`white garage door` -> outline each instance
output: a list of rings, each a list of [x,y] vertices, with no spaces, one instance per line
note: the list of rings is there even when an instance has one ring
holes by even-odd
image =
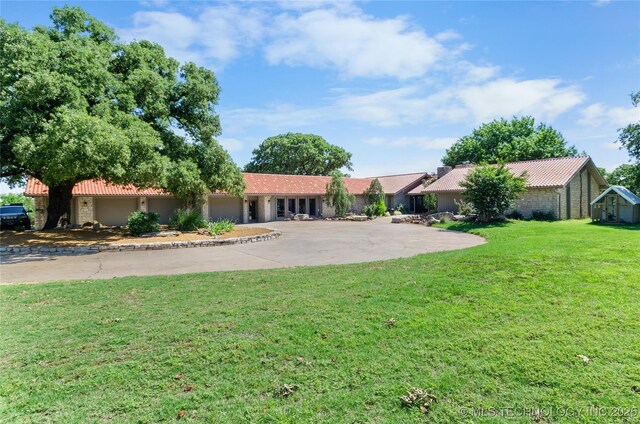
[[[209,220],[214,221],[221,219],[229,219],[237,223],[242,223],[242,199],[237,197],[215,196],[209,196]]]
[[[179,200],[172,197],[150,197],[147,199],[148,203],[148,212],[155,212],[160,215],[159,224],[168,224],[170,218],[174,216],[176,212],[179,208],[183,207],[183,203]]]
[[[128,217],[133,211],[137,210],[137,197],[131,198],[96,198],[95,212],[97,221],[105,225],[112,226],[121,225],[126,225]]]

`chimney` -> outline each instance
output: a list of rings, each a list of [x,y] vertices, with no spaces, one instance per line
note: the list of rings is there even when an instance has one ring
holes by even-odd
[[[452,167],[450,166],[443,166],[437,168],[437,178],[439,179],[441,178],[452,170]]]

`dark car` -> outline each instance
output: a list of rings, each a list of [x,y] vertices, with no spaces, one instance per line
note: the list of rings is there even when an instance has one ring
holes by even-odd
[[[30,229],[31,225],[27,210],[23,206],[22,204],[12,204],[8,205],[0,205],[0,228],[4,229],[21,227],[25,229]]]

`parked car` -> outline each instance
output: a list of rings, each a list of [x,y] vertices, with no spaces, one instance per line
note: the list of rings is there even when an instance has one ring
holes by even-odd
[[[0,205],[0,228],[4,229],[21,227],[27,229],[32,228],[28,214],[31,211],[27,211],[22,204]]]

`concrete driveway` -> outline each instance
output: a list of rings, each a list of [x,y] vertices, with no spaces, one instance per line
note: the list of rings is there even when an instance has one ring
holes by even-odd
[[[254,225],[282,230],[282,236],[274,240],[251,244],[149,251],[109,252],[73,256],[17,255],[4,254],[0,260],[0,282],[4,283],[99,279],[118,277],[217,271],[263,269],[300,266],[355,263],[414,256],[423,253],[467,248],[484,243],[484,239],[477,236],[418,225],[402,224],[391,224],[389,218],[380,218],[372,221],[362,222],[328,221],[288,222],[274,222]]]

